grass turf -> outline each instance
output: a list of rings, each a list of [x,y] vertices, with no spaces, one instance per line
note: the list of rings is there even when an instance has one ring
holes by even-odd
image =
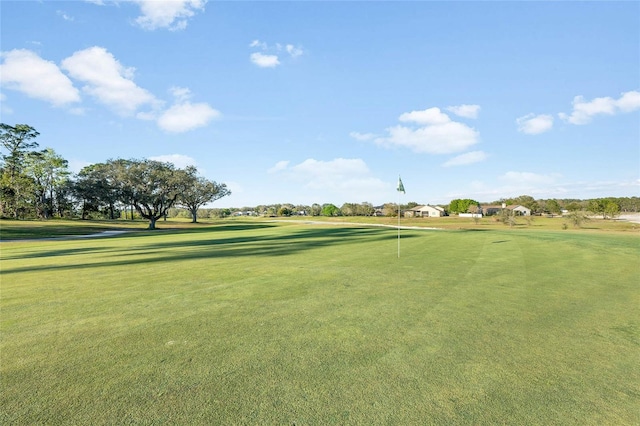
[[[256,221],[227,223],[158,232],[141,232],[100,239],[1,243],[1,371],[0,422],[7,424],[633,424],[640,422],[640,374],[637,367],[640,350],[639,292],[640,256],[638,235],[535,230],[401,231],[401,256],[398,260],[396,230],[350,226],[313,226],[298,222],[280,224]]]

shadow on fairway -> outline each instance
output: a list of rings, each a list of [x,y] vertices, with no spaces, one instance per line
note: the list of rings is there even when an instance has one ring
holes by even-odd
[[[229,257],[263,256],[280,257],[330,246],[339,245],[348,251],[350,245],[366,242],[394,240],[398,237],[394,230],[365,228],[315,228],[260,235],[248,234],[231,237],[216,238],[215,235],[219,229],[212,227],[198,230],[177,230],[174,235],[207,232],[212,234],[212,238],[200,239],[178,238],[174,241],[166,241],[155,243],[147,237],[154,234],[143,233],[129,236],[132,246],[125,248],[105,247],[103,260],[94,262],[71,263],[13,268],[3,268],[3,274],[8,274],[29,271],[68,270],[73,269],[147,264],[199,259],[215,259]],[[70,256],[87,253],[81,249],[48,250],[32,257],[53,256]],[[418,233],[403,231],[402,239],[414,238]],[[125,236],[116,236],[111,238],[125,238]],[[85,250],[100,251],[89,248]],[[138,241],[143,244],[135,245]]]

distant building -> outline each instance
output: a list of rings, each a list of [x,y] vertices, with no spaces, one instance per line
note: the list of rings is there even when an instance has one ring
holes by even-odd
[[[437,206],[425,205],[417,206],[411,209],[405,210],[404,215],[406,217],[439,217],[446,216],[446,211],[441,207]]]
[[[488,205],[481,207],[481,211],[483,215],[488,216],[500,214],[503,209],[506,210],[513,211],[516,215],[525,216],[530,216],[532,211],[528,208],[521,205],[507,205],[503,207],[502,205]]]

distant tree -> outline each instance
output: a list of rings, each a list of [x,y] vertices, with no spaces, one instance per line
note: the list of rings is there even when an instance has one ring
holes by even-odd
[[[68,181],[70,173],[68,169],[68,162],[51,148],[37,152],[30,152],[26,157],[24,169],[24,173],[32,180],[33,195],[34,205],[38,216],[45,219],[51,217],[57,209],[55,204],[57,199],[56,194],[60,192],[66,185]]]
[[[567,203],[565,207],[569,212],[578,211],[580,211],[582,207],[581,206],[578,202],[574,201],[570,201],[572,202]]]
[[[509,226],[510,227],[512,227],[517,224],[515,212],[512,210],[507,209],[503,209],[500,214],[500,221]]]
[[[416,203],[418,202],[412,201],[408,203],[404,206],[407,209],[411,209],[418,206],[420,204]]]
[[[385,203],[382,210],[384,215],[388,217],[397,217],[399,212],[398,211],[399,209],[397,204],[393,203]]]
[[[601,215],[604,220],[608,217],[614,218],[620,211],[620,206],[614,199],[610,198],[602,198],[600,199],[593,199],[589,200],[588,205],[588,210],[595,214]]]
[[[532,213],[538,212],[540,211],[540,207],[537,201],[532,197],[528,195],[522,195],[512,199],[508,199],[506,204],[510,205],[514,204],[521,205],[530,209]]]
[[[111,169],[110,173],[117,177],[117,189],[123,202],[131,202],[141,217],[149,221],[148,229],[155,229],[157,220],[164,217],[170,208],[174,206],[179,196],[187,190],[192,182],[192,177],[187,171],[175,168],[174,164],[148,160],[109,160],[106,164]]]
[[[340,208],[340,210],[343,216],[353,216],[357,215],[357,205],[354,203],[344,203]]]
[[[468,213],[470,206],[479,206],[479,202],[475,200],[469,199],[455,199],[450,202],[449,207],[449,212],[454,213]]]
[[[553,214],[557,214],[558,215],[562,213],[562,209],[559,203],[555,199],[551,199],[546,201],[546,210],[553,215]]]
[[[2,196],[0,200],[0,211],[18,218],[20,212],[25,210],[28,206],[27,198],[31,197],[32,181],[24,175],[24,169],[27,153],[39,145],[34,139],[40,134],[32,127],[25,124],[17,124],[13,126],[1,122],[0,127],[0,146],[3,150],[2,159],[2,174],[0,178],[0,192]]]
[[[575,227],[580,228],[584,222],[588,221],[589,219],[587,215],[583,211],[579,210],[572,210],[567,217],[568,221]]]
[[[620,213],[620,207],[618,203],[612,200],[608,200],[606,203],[604,211],[604,215],[609,218],[613,219],[619,215]]]
[[[125,192],[118,172],[121,167],[125,167],[119,159],[108,163],[102,163],[94,164],[84,167],[78,174],[73,186],[73,192],[78,201],[81,203],[81,211],[82,219],[86,219],[89,213],[94,212],[106,211],[106,217],[112,220],[116,218],[117,206],[125,197]],[[127,205],[130,203],[130,198],[126,198]]]
[[[375,209],[371,203],[367,202],[362,202],[364,203],[359,204],[357,208],[357,214],[360,216],[371,216],[375,213]]]
[[[179,194],[176,205],[186,208],[191,213],[192,223],[197,223],[197,217],[198,209],[204,205],[231,194],[224,183],[219,184],[214,181],[211,181],[201,176],[197,176],[197,168],[190,166],[185,171],[185,189]]]
[[[340,214],[340,209],[336,206],[332,204],[324,204],[322,207],[322,216],[326,216],[330,217],[335,216],[339,216]]]
[[[278,211],[278,216],[283,216],[287,217],[292,215],[293,211],[288,207],[286,206],[282,206]]]
[[[320,216],[322,213],[322,207],[321,205],[317,203],[313,203],[311,206],[310,211],[311,215],[314,216]]]

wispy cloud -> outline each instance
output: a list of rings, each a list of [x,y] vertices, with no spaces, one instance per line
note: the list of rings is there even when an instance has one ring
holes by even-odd
[[[70,22],[74,21],[74,18],[65,12],[61,10],[57,10],[56,13],[59,16],[63,19]]]
[[[282,56],[293,58],[296,58],[303,55],[304,51],[301,47],[290,44],[285,45],[278,43],[271,45],[261,40],[255,39],[249,45],[250,48],[262,50],[259,52],[253,52],[250,56],[251,62],[262,68],[272,68],[281,65]]]
[[[150,0],[132,0],[140,6],[141,15],[135,21],[137,25],[146,30],[153,30],[166,28],[173,31],[186,29],[189,20],[198,12],[204,11],[206,0],[172,0],[168,1]]]
[[[450,106],[445,109],[449,111],[460,117],[475,119],[477,118],[480,110],[481,109],[479,105],[470,105],[464,104],[459,106]]]
[[[455,157],[447,161],[443,165],[443,167],[459,166],[472,164],[484,161],[488,157],[486,153],[482,151],[473,151]]]
[[[510,171],[499,177],[501,180],[509,182],[516,182],[520,184],[550,184],[555,182],[562,175],[556,174],[541,174],[529,172]]]
[[[594,98],[592,101],[586,101],[583,96],[576,96],[572,102],[573,110],[570,114],[562,113],[558,114],[560,118],[572,124],[579,125],[588,124],[595,116],[602,115],[614,115],[620,113],[628,113],[640,109],[640,92],[636,91],[630,91],[621,94],[618,99],[607,97]]]
[[[0,83],[9,89],[19,91],[32,98],[43,100],[55,106],[64,106],[80,102],[80,93],[69,78],[61,72],[60,68],[53,62],[43,59],[34,52],[23,49],[15,49],[1,54],[3,62],[0,66]]]
[[[276,173],[278,172],[286,169],[290,162],[288,161],[284,160],[278,162],[266,172],[270,174]]]
[[[550,130],[553,126],[554,120],[553,116],[544,114],[538,115],[532,113],[518,118],[517,117],[516,122],[518,126],[518,131],[527,134],[538,134],[543,133]]]
[[[349,200],[358,199],[364,200],[380,198],[380,194],[390,191],[392,184],[374,177],[366,164],[361,158],[349,159],[341,158],[325,161],[310,158],[290,167],[289,162],[280,162],[270,169],[286,178],[288,182],[298,183],[308,190],[313,191],[314,197],[330,199],[345,199]]]
[[[193,158],[189,156],[181,154],[170,154],[168,155],[162,155],[149,157],[149,160],[171,163],[178,168],[183,169],[189,166],[197,167],[197,161]]]
[[[350,132],[349,135],[353,138],[359,141],[369,141],[374,139],[378,136],[372,133],[361,133],[357,132],[353,131],[355,132]]]

